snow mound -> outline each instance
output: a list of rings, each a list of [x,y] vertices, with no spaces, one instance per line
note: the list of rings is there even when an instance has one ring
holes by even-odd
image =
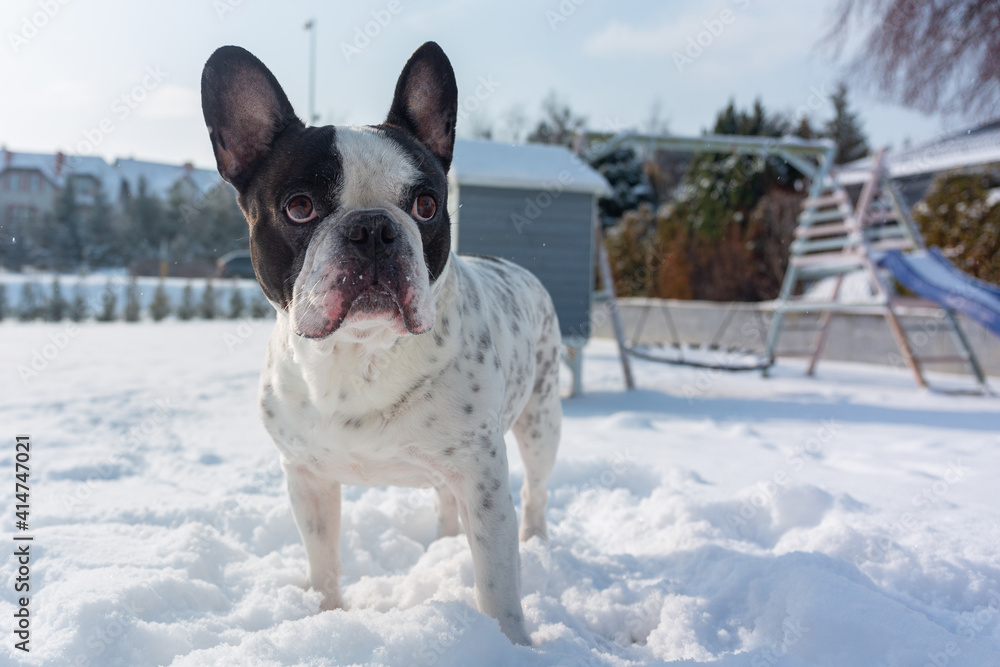
[[[511,646],[494,620],[475,610],[471,556],[464,536],[436,540],[432,495],[416,489],[345,487],[342,536],[345,610],[319,613],[320,595],[305,588],[306,559],[287,504],[277,457],[255,414],[256,382],[270,325],[262,325],[233,348],[230,322],[170,323],[86,324],[37,377],[23,383],[16,371],[60,324],[0,325],[0,363],[8,388],[0,412],[10,430],[32,434],[32,651],[24,655],[5,642],[0,663],[33,665],[579,665],[710,664],[731,666],[1000,664],[1000,512],[993,501],[1000,460],[996,418],[1000,399],[922,395],[901,374],[840,364],[815,381],[779,365],[772,379],[713,373],[702,396],[683,391],[705,372],[638,363],[636,373],[644,390],[620,393],[614,349],[600,340],[587,347],[587,396],[567,401],[563,445],[550,487],[550,539],[521,544],[522,595],[532,647]],[[508,443],[515,503],[524,477],[515,445]],[[11,582],[17,566],[10,557],[0,560],[0,577]],[[14,614],[12,595],[0,598],[0,615]],[[0,466],[11,471],[14,457],[9,448],[0,455]]]

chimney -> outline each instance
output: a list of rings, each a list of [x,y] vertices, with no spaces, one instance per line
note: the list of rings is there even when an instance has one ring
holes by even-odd
[[[5,169],[9,167],[11,163],[13,156],[13,152],[5,149],[4,152],[4,167]]]
[[[58,151],[56,155],[54,170],[55,176],[57,177],[61,176],[65,161],[65,156],[62,151]]]
[[[183,168],[186,175],[191,173],[193,171],[194,167],[193,168],[193,163],[189,162],[185,162],[183,165]]]

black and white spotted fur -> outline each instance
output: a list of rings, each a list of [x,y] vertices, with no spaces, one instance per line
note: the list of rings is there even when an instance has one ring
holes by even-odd
[[[459,257],[451,253],[446,180],[454,144],[457,92],[452,67],[438,45],[429,42],[415,52],[401,74],[386,123],[362,127],[304,127],[275,79],[259,60],[239,47],[221,47],[207,62],[202,81],[203,108],[221,175],[235,186],[250,227],[251,249],[257,278],[278,314],[261,377],[260,404],[263,419],[280,452],[294,517],[307,550],[310,584],[324,594],[323,609],[342,607],[339,549],[340,485],[435,487],[440,535],[457,535],[460,516],[472,550],[478,604],[514,643],[528,643],[520,600],[516,516],[510,492],[504,434],[513,429],[525,465],[520,540],[546,536],[546,482],[554,464],[560,434],[561,412],[558,383],[559,327],[550,297],[534,275],[510,262],[488,257]],[[433,217],[415,203],[418,197],[434,198]],[[306,209],[315,216],[302,223]]]

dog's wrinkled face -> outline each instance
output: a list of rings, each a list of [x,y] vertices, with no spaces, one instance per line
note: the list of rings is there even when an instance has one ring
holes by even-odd
[[[289,314],[296,332],[308,338],[325,338],[343,326],[388,328],[398,335],[428,332],[434,324],[435,312],[431,286],[445,269],[450,249],[450,222],[447,212],[447,174],[454,146],[457,91],[452,67],[440,47],[430,41],[417,50],[403,69],[387,119],[383,125],[360,127],[304,127],[275,78],[259,60],[240,47],[220,47],[207,62],[202,76],[202,103],[220,174],[238,190],[240,205],[249,223],[251,251],[257,278],[269,299]]]

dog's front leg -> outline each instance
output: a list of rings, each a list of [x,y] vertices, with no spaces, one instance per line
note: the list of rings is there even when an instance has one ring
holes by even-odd
[[[344,607],[340,593],[339,580],[341,573],[339,542],[341,511],[341,489],[339,483],[321,479],[302,467],[286,468],[288,492],[295,521],[303,541],[309,564],[309,581],[312,587],[323,594],[322,611]]]
[[[526,633],[520,595],[519,558],[516,515],[510,491],[506,456],[484,457],[491,465],[483,465],[472,474],[464,478],[459,488],[455,488],[472,553],[475,581],[475,595],[479,610],[497,619],[502,631],[513,643],[530,645],[530,639]],[[497,432],[491,438],[491,448],[505,452],[504,436]]]

